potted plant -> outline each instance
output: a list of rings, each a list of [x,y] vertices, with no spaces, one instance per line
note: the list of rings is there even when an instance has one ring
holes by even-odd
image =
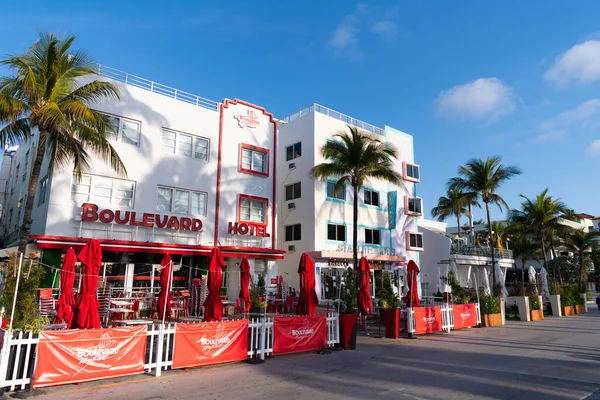
[[[575,293],[574,298],[574,303],[575,313],[578,314],[584,314],[586,311],[584,298],[585,294]]]
[[[487,327],[500,326],[502,325],[502,314],[501,314],[497,298],[491,295],[484,295],[480,297],[480,302],[482,317],[482,322],[483,326]]]
[[[356,348],[357,324],[358,311],[357,306],[358,286],[357,275],[353,268],[348,268],[344,271],[343,278],[343,282],[341,294],[341,307],[339,319],[340,340],[340,344],[343,349],[352,350]]]
[[[251,313],[258,313],[265,314],[267,305],[264,299],[264,287],[265,281],[264,274],[259,275],[258,283],[255,283],[253,277],[251,277],[250,282],[250,297],[251,301],[250,310]],[[260,286],[262,281],[262,287]]]
[[[575,307],[577,300],[573,293],[577,291],[572,289],[572,285],[564,284],[566,285],[561,285],[560,290],[560,297],[562,313],[563,316],[570,316],[575,314]]]
[[[382,286],[380,292],[380,308],[383,309],[383,316],[386,334],[386,338],[398,338],[400,330],[400,321],[399,298],[394,292],[392,286],[391,275],[389,271],[383,271],[382,276]]]
[[[539,299],[537,296],[531,295],[530,297],[529,295],[530,317],[531,321],[536,321],[543,320],[544,316],[543,311],[540,304]]]

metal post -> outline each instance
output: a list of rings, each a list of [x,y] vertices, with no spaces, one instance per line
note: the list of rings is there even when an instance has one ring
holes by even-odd
[[[476,274],[473,271],[473,274],[475,285],[477,300],[477,302],[479,306],[480,313],[481,315],[481,306],[479,292],[477,280]],[[478,326],[481,327],[481,322],[479,322]]]
[[[19,258],[19,262],[15,290],[13,298],[13,302],[12,306],[11,315],[9,326],[9,331],[12,331],[13,322],[16,303],[20,279],[21,270],[23,258],[23,253],[21,253]]]
[[[156,365],[155,374],[156,378],[157,377],[161,376],[162,370],[162,362],[164,335],[164,320],[163,323],[160,325],[157,343]]]
[[[173,263],[172,259],[170,264],[171,268],[170,273],[168,277],[168,281],[166,297],[165,302],[163,309],[162,324],[161,326],[164,326],[166,314],[167,304],[169,301],[169,295],[171,291],[172,278],[173,270]]]

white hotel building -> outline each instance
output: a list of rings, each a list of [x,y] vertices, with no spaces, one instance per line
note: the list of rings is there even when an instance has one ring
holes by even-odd
[[[121,101],[99,103],[96,108],[112,117],[118,134],[110,140],[127,168],[127,176],[118,176],[103,162],[93,158],[91,172],[78,181],[69,167],[48,171],[48,158],[43,167],[33,212],[32,249],[41,250],[43,263],[59,267],[62,254],[69,247],[80,248],[90,238],[100,239],[107,282],[128,291],[151,286],[157,266],[165,253],[171,254],[176,265],[174,287],[186,288],[205,266],[206,257],[214,245],[222,248],[227,264],[223,290],[230,298],[237,299],[239,291],[239,264],[243,256],[249,258],[252,274],[266,273],[268,280],[282,274],[291,287],[298,289],[297,265],[302,252],[310,252],[324,274],[336,261],[350,261],[352,206],[351,189],[334,200],[326,195],[328,184],[309,180],[308,170],[321,161],[319,146],[348,123],[363,127],[381,139],[397,145],[401,152],[397,167],[408,179],[404,189],[392,187],[385,183],[373,181],[360,193],[359,244],[375,265],[392,269],[411,258],[417,258],[423,244],[414,217],[420,210],[420,200],[414,197],[419,168],[413,162],[412,137],[388,127],[376,128],[316,105],[279,122],[263,108],[238,100],[212,101],[106,67],[100,66],[98,74],[113,81],[121,93]],[[2,217],[4,247],[16,246],[36,139],[22,145],[2,166],[11,169],[4,189]],[[397,204],[392,209],[387,202],[397,192]],[[46,284],[58,283],[47,273]]]
[[[365,255],[369,259],[373,274],[376,298],[382,269],[393,271],[398,290],[403,282],[402,267],[411,259],[418,261],[419,252],[423,250],[422,234],[418,232],[417,219],[422,213],[422,200],[416,196],[416,188],[420,178],[420,167],[415,164],[412,136],[387,126],[379,128],[319,105],[314,104],[283,119],[279,125],[278,171],[278,248],[288,251],[286,257],[278,262],[280,271],[289,271],[292,285],[297,287],[297,276],[295,272],[302,253],[308,252],[315,262],[317,271],[317,291],[321,298],[335,299],[339,294],[340,275],[344,267],[352,264],[353,190],[348,184],[345,191],[333,195],[334,179],[329,179],[325,182],[309,179],[309,171],[313,166],[326,161],[321,154],[320,148],[337,133],[348,130],[347,124],[356,126],[381,141],[395,145],[399,153],[394,168],[404,177],[404,185],[399,187],[377,180],[368,180],[359,192],[358,240],[359,256]]]

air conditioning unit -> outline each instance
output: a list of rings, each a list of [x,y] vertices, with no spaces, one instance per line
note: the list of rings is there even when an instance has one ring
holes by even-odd
[[[296,208],[295,203],[296,202],[290,202],[292,203],[288,203],[288,209],[291,210],[295,209]]]
[[[288,252],[295,252],[295,245],[289,245],[288,248]]]
[[[289,163],[288,168],[289,166],[289,170],[292,170],[296,168],[295,162],[291,162],[293,163]]]

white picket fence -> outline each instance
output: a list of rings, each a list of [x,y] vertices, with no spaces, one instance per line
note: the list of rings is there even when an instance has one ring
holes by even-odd
[[[16,332],[12,334],[2,330],[0,357],[0,388],[8,388],[11,392],[18,388],[22,389],[29,385],[34,372],[37,359],[36,349],[40,339],[31,333]],[[166,324],[148,326],[146,352],[143,372],[157,376],[161,376],[162,372],[172,367],[173,354],[176,328],[176,324]],[[262,317],[249,319],[248,358],[256,357],[262,359],[273,354],[274,337],[273,332],[273,317]],[[339,343],[339,315],[332,313],[327,315],[327,346],[332,347]]]

